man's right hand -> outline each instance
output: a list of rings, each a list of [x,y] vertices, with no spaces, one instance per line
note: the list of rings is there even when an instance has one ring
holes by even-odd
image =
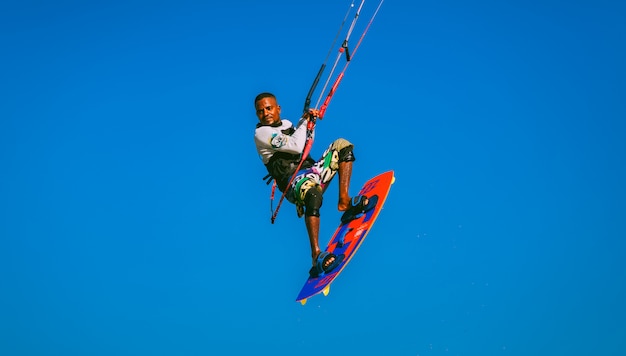
[[[303,117],[308,120],[311,121],[315,121],[316,118],[319,117],[319,111],[316,109],[309,109],[309,111],[305,113],[304,113]]]

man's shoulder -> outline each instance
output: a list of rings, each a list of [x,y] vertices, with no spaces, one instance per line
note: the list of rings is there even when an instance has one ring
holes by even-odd
[[[257,123],[256,126],[256,130],[260,129],[279,130],[284,129],[284,128],[293,126],[294,125],[290,121],[286,119],[282,119],[280,122],[272,124],[265,124]]]
[[[255,136],[259,137],[274,136],[279,135],[281,136],[285,134],[290,136],[291,132],[288,131],[293,128],[292,123],[288,120],[282,120],[279,124],[265,125],[257,124],[255,131]]]

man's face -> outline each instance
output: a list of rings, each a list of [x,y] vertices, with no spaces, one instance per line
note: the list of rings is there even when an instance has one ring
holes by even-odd
[[[280,121],[280,107],[277,103],[276,99],[271,97],[263,98],[256,102],[255,106],[256,110],[256,114],[261,124],[266,125],[270,125],[276,123]]]

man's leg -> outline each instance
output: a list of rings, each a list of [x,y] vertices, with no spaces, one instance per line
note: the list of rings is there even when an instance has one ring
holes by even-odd
[[[352,171],[353,162],[356,160],[353,151],[353,144],[344,139],[339,139],[334,142],[338,151],[338,162],[339,188],[338,211],[345,211],[350,207],[351,199],[349,193],[349,189]]]
[[[339,174],[339,194],[338,211],[346,211],[350,207],[350,203],[351,199],[349,195],[349,188],[352,171],[352,161],[348,161],[344,162],[340,162],[339,165],[338,176]]]
[[[349,190],[352,171],[352,166],[355,159],[353,152],[353,145],[342,139],[335,142],[344,143],[348,143],[349,145],[342,148],[339,152],[338,157],[339,190],[338,211],[346,211],[352,207],[352,200],[349,194]],[[362,202],[366,205],[369,203],[369,199],[365,198]]]
[[[319,232],[320,220],[319,216],[305,216],[305,222],[306,226],[309,237],[312,254],[312,265],[314,268],[317,264],[317,258],[320,254],[322,252],[319,246]],[[331,254],[330,258],[324,260],[324,269],[331,265],[335,262],[335,256]]]
[[[319,216],[305,216],[305,222],[310,242],[312,257],[313,265],[315,265],[317,256],[319,255],[321,251],[319,245],[319,234],[320,220]]]
[[[316,260],[321,251],[319,244],[320,210],[323,198],[321,186],[315,185],[307,190],[304,197],[305,217],[305,223],[310,243],[313,265],[316,265]]]

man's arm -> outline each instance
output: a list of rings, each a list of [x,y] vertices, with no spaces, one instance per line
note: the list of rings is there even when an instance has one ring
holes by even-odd
[[[292,154],[302,154],[306,140],[306,125],[300,125],[290,134],[282,132],[285,131],[292,127],[291,123],[283,119],[283,123],[280,127],[262,126],[256,129],[255,134],[255,142],[257,150],[264,164],[267,164],[272,155],[276,152],[284,152]]]
[[[295,154],[299,154],[303,151],[306,140],[306,125],[301,125],[296,128],[294,132],[290,134],[284,133],[290,126],[283,125],[283,126],[276,128],[265,126],[258,128],[256,131],[255,138],[258,143],[256,144],[271,150]]]

